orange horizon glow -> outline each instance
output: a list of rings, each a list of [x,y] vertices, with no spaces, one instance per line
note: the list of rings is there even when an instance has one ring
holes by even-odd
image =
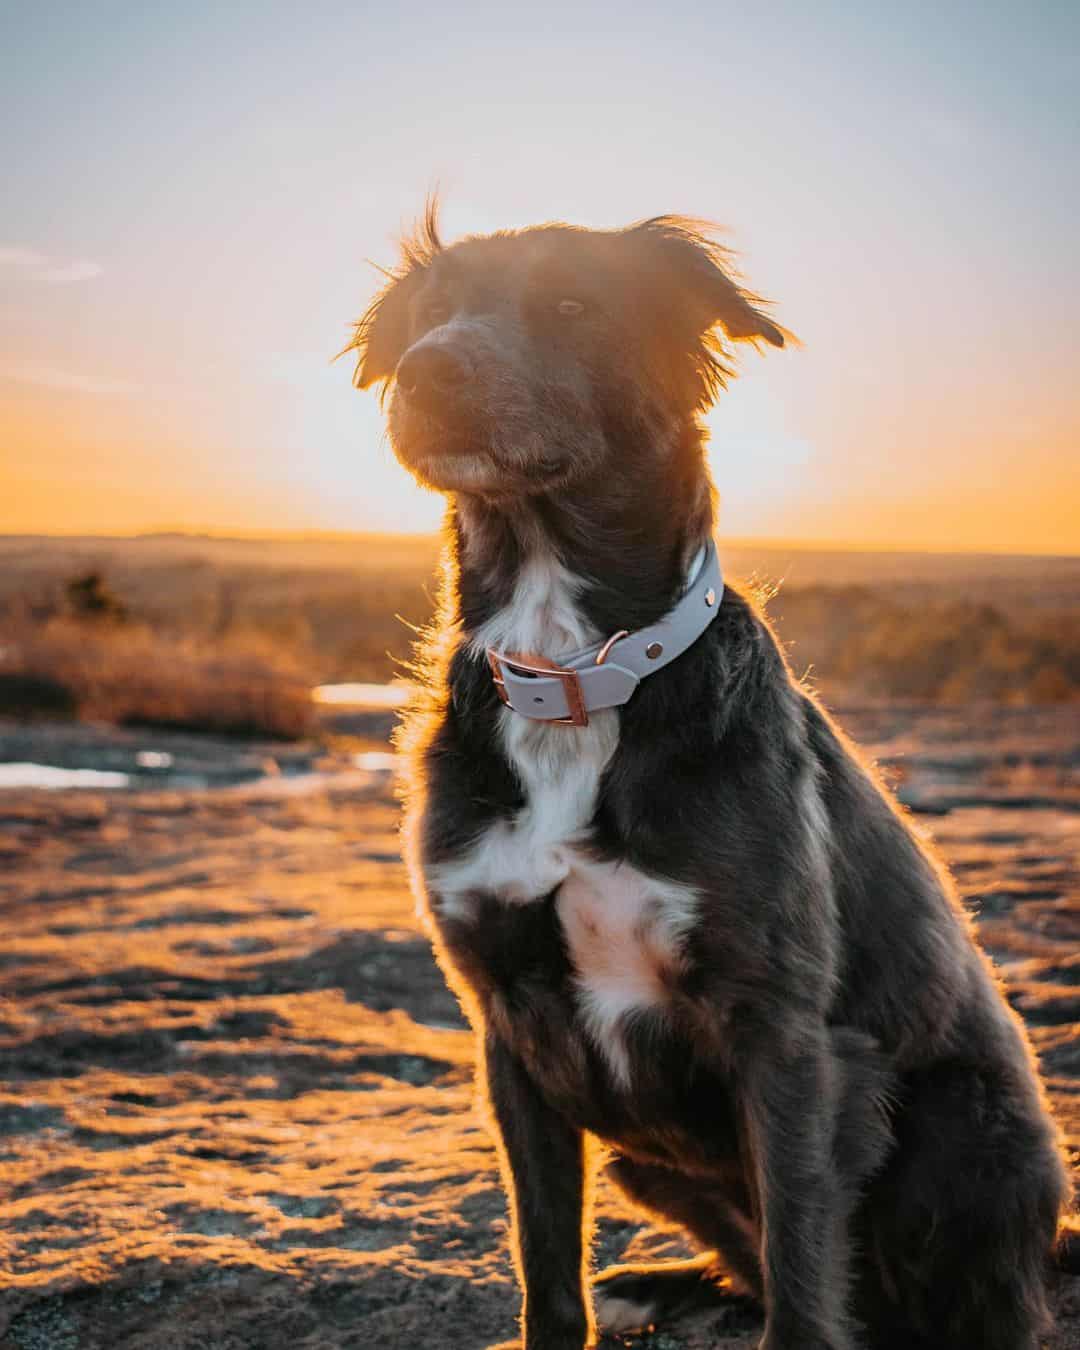
[[[0,400],[0,534],[107,534],[188,533],[227,536],[345,536],[359,534],[427,534],[437,529],[443,503],[415,486],[394,460],[381,432],[375,398],[349,389],[326,391],[330,407],[351,409],[372,443],[326,459],[316,480],[305,483],[305,456],[294,452],[270,457],[274,473],[259,473],[259,455],[217,444],[192,453],[172,430],[154,426],[147,407],[129,399],[121,410],[101,408],[100,399],[71,390],[54,399]],[[754,369],[747,406],[737,411],[733,452],[727,449],[726,403],[740,397],[736,381],[712,416],[711,468],[721,494],[720,534],[834,549],[1064,555],[1080,554],[1080,464],[1071,403],[1055,418],[1045,412],[1033,434],[1000,436],[965,433],[962,409],[939,406],[937,426],[925,429],[926,443],[916,451],[885,446],[877,455],[835,454],[817,480],[814,450],[789,433],[789,418],[779,426],[764,373]],[[940,461],[940,482],[905,482],[907,460]],[[748,481],[745,457],[758,455],[757,436],[766,446],[773,435],[779,448],[766,450],[765,463]],[[849,456],[865,473],[857,493],[844,490]],[[938,427],[953,453],[936,455],[932,440]],[[799,352],[771,357],[774,364],[804,360]],[[87,416],[72,416],[72,405],[91,404]],[[879,482],[864,481],[869,459]]]
[[[437,539],[438,531],[327,530],[292,528],[201,527],[197,524],[163,524],[101,531],[78,528],[28,529],[0,529],[0,539],[112,540],[199,539],[225,543],[344,544],[383,540],[390,542]],[[871,538],[859,540],[828,537],[742,536],[718,532],[718,536],[729,549],[854,554],[866,553],[912,554],[1031,558],[1068,558],[1080,556],[1080,548],[987,548],[980,546],[931,547],[910,539],[882,543]]]

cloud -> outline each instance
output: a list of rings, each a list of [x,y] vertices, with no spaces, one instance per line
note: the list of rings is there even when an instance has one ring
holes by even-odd
[[[0,266],[33,267],[45,265],[49,260],[41,253],[23,248],[0,246]]]
[[[101,275],[104,269],[100,264],[84,259],[65,260],[53,258],[36,250],[15,246],[0,246],[0,277],[14,273],[17,279],[49,283],[65,283],[89,280]]]
[[[0,378],[37,386],[96,395],[123,395],[137,392],[139,387],[133,382],[59,370],[31,363],[0,361]]]
[[[101,265],[90,261],[82,260],[45,268],[35,274],[31,279],[51,283],[77,282],[92,279],[102,274],[103,270]]]

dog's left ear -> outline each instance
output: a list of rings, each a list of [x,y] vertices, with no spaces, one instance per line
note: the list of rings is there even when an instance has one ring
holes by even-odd
[[[757,344],[762,341],[781,348],[793,336],[770,319],[761,308],[769,302],[743,288],[731,275],[732,259],[730,252],[710,237],[707,224],[676,216],[662,216],[633,225],[627,233],[652,250],[654,259],[675,282],[679,293],[695,316],[701,334],[719,324],[729,339]]]

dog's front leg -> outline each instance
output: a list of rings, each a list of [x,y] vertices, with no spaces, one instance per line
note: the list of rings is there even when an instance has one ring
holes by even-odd
[[[761,1257],[767,1326],[759,1350],[850,1350],[853,1344],[845,1315],[849,1254],[846,1227],[847,1208],[832,1158],[841,1074],[824,1027],[811,1034],[803,1033],[783,1044],[771,1037],[746,1058],[741,1074],[747,1129],[755,1169],[762,1237]]]
[[[592,1308],[585,1291],[585,1169],[583,1136],[545,1102],[518,1057],[489,1030],[485,1043],[487,1088],[502,1142],[504,1170],[511,1202],[515,1256],[524,1288],[523,1335],[525,1350],[580,1350],[593,1339]]]

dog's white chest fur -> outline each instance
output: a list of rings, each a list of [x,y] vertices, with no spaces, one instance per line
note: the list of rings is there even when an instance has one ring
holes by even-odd
[[[624,862],[598,862],[578,855],[558,893],[557,908],[577,977],[579,1005],[590,1034],[605,1055],[617,1081],[629,1085],[630,1067],[624,1036],[630,1018],[665,1008],[672,979],[680,970],[683,941],[696,916],[696,896],[691,888],[646,874]]]
[[[578,1009],[618,1081],[629,1082],[629,1065],[623,1035],[629,1018],[664,1006],[667,978],[677,969],[682,941],[695,916],[695,893],[679,883],[649,876],[624,862],[596,861],[588,850],[588,834],[602,775],[618,742],[618,713],[612,709],[591,713],[588,727],[576,728],[533,721],[506,709],[499,715],[503,747],[521,782],[526,803],[512,820],[495,821],[461,858],[430,868],[427,879],[434,904],[444,915],[468,919],[474,893],[493,893],[508,904],[535,903],[557,889],[557,910],[576,975]],[[522,573],[510,605],[474,637],[474,645],[553,657],[596,639],[574,604],[576,581],[554,559],[530,564]]]

